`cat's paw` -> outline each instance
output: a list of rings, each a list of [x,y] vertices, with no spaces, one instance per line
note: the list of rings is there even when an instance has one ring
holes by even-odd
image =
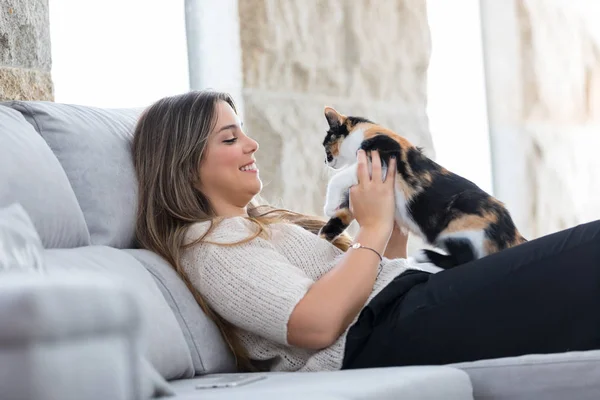
[[[318,235],[320,238],[324,239],[329,242],[333,242],[342,232],[343,230],[340,229],[340,227],[336,226],[337,225],[329,223],[326,224],[319,230]]]
[[[429,258],[428,254],[425,250],[421,249],[421,250],[416,251],[414,255],[413,256],[414,260],[419,263],[432,263],[431,259]]]
[[[422,249],[414,253],[413,259],[418,263],[428,264],[432,264],[442,269],[449,269],[454,267],[457,265],[455,261],[452,256],[439,253],[436,251],[426,249]]]

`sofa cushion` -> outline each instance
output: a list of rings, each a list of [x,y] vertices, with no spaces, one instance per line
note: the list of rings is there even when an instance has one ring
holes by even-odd
[[[152,275],[176,317],[180,325],[191,353],[195,372],[199,375],[203,374],[235,371],[235,360],[216,325],[205,315],[184,282],[170,265],[160,256],[147,250],[135,249],[124,251],[130,254],[143,264]]]
[[[195,385],[204,378],[189,379],[171,382],[171,386],[176,394],[175,398],[212,400],[227,399],[287,399],[289,394],[294,393],[296,397],[315,400],[334,398],[377,400],[393,399],[430,400],[446,399],[459,400],[473,400],[472,388],[468,375],[462,370],[441,366],[419,366],[415,367],[402,367],[361,369],[337,371],[315,372],[267,373],[267,378],[237,387],[210,389],[196,389]]]
[[[0,106],[0,208],[16,202],[21,204],[31,219],[45,247],[50,248],[75,247],[89,244],[90,239],[83,214],[65,173],[56,157],[42,138],[24,118],[19,112],[7,107]]]
[[[119,286],[97,274],[72,274],[68,273],[28,274],[15,271],[1,274],[0,285],[0,384],[3,399],[121,399],[144,398],[172,393],[168,384],[142,356],[140,344],[141,332],[138,303],[126,286]]]
[[[60,249],[44,250],[44,256],[45,266],[48,272],[67,271],[72,274],[96,272],[117,283],[129,285],[142,306],[142,319],[146,333],[147,343],[144,349],[144,354],[148,360],[165,379],[174,379],[194,376],[194,370],[190,353],[182,332],[176,319],[152,277],[140,263],[130,255],[120,250],[104,246],[87,246],[75,249]]]
[[[24,116],[46,141],[64,168],[83,212],[91,237],[92,244],[122,248],[133,247],[136,206],[136,182],[131,158],[130,143],[137,118],[142,109],[108,109],[39,101],[37,102],[11,101],[4,104],[21,112]]]
[[[571,399],[586,400],[598,399],[600,392],[600,350],[578,352],[569,352],[553,354],[537,354],[452,364],[448,366],[463,370],[468,373],[473,385],[475,398],[494,400],[508,400],[533,399],[556,400]]]
[[[27,213],[19,203],[14,203],[6,207],[0,209],[0,271],[38,272],[43,269],[42,253],[43,247],[41,240],[30,218]]]

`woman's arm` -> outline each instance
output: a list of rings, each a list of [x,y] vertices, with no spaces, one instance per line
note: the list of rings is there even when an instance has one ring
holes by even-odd
[[[358,184],[350,188],[350,204],[351,210],[360,227],[355,241],[376,251],[363,248],[349,249],[339,263],[312,285],[293,310],[288,322],[288,342],[293,345],[306,348],[319,349],[329,346],[343,333],[365,304],[373,288],[380,264],[380,257],[386,249],[393,227],[394,201],[394,174],[387,174],[386,180],[382,181],[380,156],[376,151],[372,152],[372,179],[368,173],[366,157],[363,151],[358,151]],[[395,170],[396,162],[392,159],[389,168]]]
[[[354,249],[350,248],[338,264],[311,286],[305,295],[298,303],[292,313],[288,322],[288,342],[292,345],[305,348],[318,349],[328,347],[342,334],[362,308],[371,292],[377,275],[380,261],[379,256],[369,249]],[[360,229],[354,241],[373,249],[382,254],[387,244],[389,235],[385,229],[365,227]]]
[[[385,257],[390,259],[395,258],[402,258],[406,259],[408,252],[407,250],[408,234],[406,234],[399,228],[397,224],[394,224],[394,228],[384,254]]]

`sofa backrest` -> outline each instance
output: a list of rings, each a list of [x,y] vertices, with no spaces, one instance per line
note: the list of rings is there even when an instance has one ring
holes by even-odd
[[[96,245],[105,245],[118,248],[131,248],[134,244],[134,229],[136,206],[136,184],[129,147],[137,119],[142,109],[108,109],[40,101],[36,102],[12,101],[3,104],[20,112],[29,123],[46,142],[60,162],[71,184],[85,218],[90,235],[90,243]]]
[[[154,332],[156,340],[149,346],[163,346],[162,351],[180,353],[180,341],[188,348],[193,372],[197,374],[234,371],[233,358],[215,324],[204,315],[181,279],[163,259],[144,250],[133,249],[135,241],[134,229],[137,200],[137,185],[132,163],[130,147],[136,122],[143,109],[111,109],[38,101],[10,101],[0,103],[0,146],[0,167],[10,162],[15,168],[0,168],[0,203],[20,202],[31,215],[46,248],[92,246],[108,246],[115,249],[105,249],[106,257],[97,260],[118,260],[113,251],[126,252],[121,258],[138,262],[123,262],[122,268],[136,268],[141,265],[156,287],[139,290],[159,294],[175,317],[172,321],[178,325],[182,335],[172,335],[171,341],[160,343],[162,336]],[[155,364],[156,369],[173,377],[188,376],[184,359],[179,372]],[[168,316],[157,315],[155,323],[170,324]],[[148,306],[148,314],[164,309],[157,303]],[[128,271],[124,271],[124,276],[134,276]],[[119,269],[110,268],[112,274]],[[4,151],[14,156],[5,156]]]
[[[67,248],[81,246],[90,244],[90,237],[84,216],[67,176],[59,161],[43,139],[25,119],[22,114],[10,108],[0,106],[0,208],[18,201],[31,217],[45,248]]]

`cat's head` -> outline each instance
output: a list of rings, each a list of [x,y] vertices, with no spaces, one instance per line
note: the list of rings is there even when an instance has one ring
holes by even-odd
[[[363,140],[364,132],[373,122],[361,117],[343,115],[331,107],[327,106],[324,110],[325,117],[329,126],[323,144],[325,151],[325,163],[330,167],[334,169],[340,169],[356,161],[356,154]]]

